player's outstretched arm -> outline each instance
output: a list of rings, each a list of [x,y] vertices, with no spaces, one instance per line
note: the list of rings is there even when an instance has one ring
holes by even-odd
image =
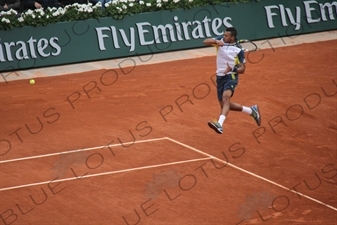
[[[206,39],[202,42],[206,45],[221,45],[224,43],[222,41],[211,38],[208,38]]]

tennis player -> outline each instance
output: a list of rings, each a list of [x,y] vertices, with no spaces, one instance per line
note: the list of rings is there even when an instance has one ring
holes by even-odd
[[[216,131],[217,133],[222,134],[223,132],[223,124],[225,121],[229,111],[230,110],[243,112],[251,116],[256,122],[259,127],[261,124],[261,118],[257,104],[251,107],[242,106],[237,103],[229,102],[234,93],[235,88],[237,87],[239,78],[239,74],[243,74],[246,68],[245,63],[246,63],[243,49],[237,41],[237,30],[233,27],[229,27],[231,28],[227,28],[222,36],[215,38],[207,38],[202,42],[206,45],[210,45],[215,46],[217,51],[216,66],[217,66],[216,73],[217,95],[221,108],[219,119],[208,122],[209,127]]]

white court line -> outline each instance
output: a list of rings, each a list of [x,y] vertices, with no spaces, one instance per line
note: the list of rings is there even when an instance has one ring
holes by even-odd
[[[2,163],[5,163],[19,161],[33,159],[47,157],[59,155],[73,153],[85,151],[95,150],[98,149],[102,149],[106,147],[112,147],[126,145],[134,143],[140,143],[156,141],[160,140],[164,140],[167,138],[163,137],[165,138],[158,138],[143,140],[136,141],[132,142],[128,142],[121,144],[114,144],[103,146],[94,147],[81,149],[67,151],[54,153],[41,155],[27,157],[12,159],[0,161],[0,165]]]
[[[200,161],[212,159],[209,157],[205,158],[201,158],[174,162],[161,164],[146,166],[133,168],[121,170],[107,172],[94,174],[87,175],[80,177],[74,177],[49,181],[34,183],[23,185],[1,188],[0,191],[3,191],[15,189],[40,185],[58,182],[62,182],[66,181],[82,179],[87,178],[100,176],[114,174],[128,172],[133,171],[160,167],[173,165],[186,163]]]
[[[190,146],[182,143],[173,139],[167,137],[167,140],[169,140],[184,147],[188,148],[201,154],[207,156],[211,158],[227,164],[228,165],[236,169],[248,174],[265,181],[269,183],[277,186],[281,188],[299,195],[310,200],[320,204],[336,211],[337,211],[337,208],[334,207],[318,200],[306,195],[296,191],[290,189],[284,186],[272,181],[268,179],[253,173],[241,168],[227,162],[209,154]]]

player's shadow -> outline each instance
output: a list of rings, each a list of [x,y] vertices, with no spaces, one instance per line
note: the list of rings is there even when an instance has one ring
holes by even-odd
[[[77,151],[79,152],[69,153],[60,153],[59,156],[58,160],[53,163],[52,172],[53,177],[64,178],[67,176],[67,173],[71,174],[70,173],[72,167],[76,167],[85,165],[86,163],[87,156],[86,155],[83,151]]]
[[[156,174],[153,174],[152,181],[148,183],[147,184],[145,192],[146,197],[154,199],[157,198],[164,189],[168,189],[177,187],[182,176],[175,171],[173,170],[169,170],[167,171],[162,171]]]

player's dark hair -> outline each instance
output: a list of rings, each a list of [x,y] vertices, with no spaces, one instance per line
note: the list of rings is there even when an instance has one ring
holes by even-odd
[[[237,31],[234,27],[230,27],[226,29],[226,32],[230,32],[232,36],[234,36],[236,40],[237,35]]]

